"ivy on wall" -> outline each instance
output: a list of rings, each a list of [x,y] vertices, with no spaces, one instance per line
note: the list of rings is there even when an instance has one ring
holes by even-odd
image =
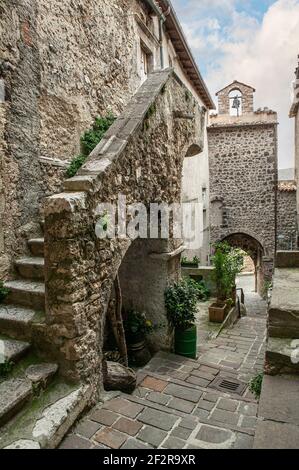
[[[112,114],[108,114],[107,116],[103,117],[97,117],[91,129],[87,130],[83,135],[80,140],[81,144],[81,153],[73,158],[66,172],[67,177],[73,177],[84,163],[89,155],[94,149],[102,139],[104,135],[116,119]]]

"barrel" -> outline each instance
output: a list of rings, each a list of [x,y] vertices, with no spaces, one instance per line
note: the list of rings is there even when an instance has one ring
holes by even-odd
[[[182,330],[177,328],[175,330],[175,353],[179,355],[195,359],[197,351],[197,330],[195,325],[190,328],[186,330]]]

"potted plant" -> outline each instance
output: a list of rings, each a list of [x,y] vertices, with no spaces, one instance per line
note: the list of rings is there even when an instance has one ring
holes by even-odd
[[[216,283],[217,295],[217,300],[209,308],[209,320],[212,322],[222,323],[227,315],[230,306],[235,305],[236,299],[236,283],[235,285],[236,275],[242,270],[243,264],[243,254],[242,250],[231,247],[227,242],[223,242],[215,244],[215,253],[212,258],[212,262],[214,266],[214,278]]]
[[[149,350],[146,344],[146,335],[152,333],[156,328],[151,321],[147,319],[145,313],[141,313],[136,311],[133,309],[124,314],[124,327],[128,351],[129,360],[129,364],[140,367],[145,365],[151,359],[151,355]]]
[[[165,292],[165,303],[168,319],[170,323],[174,328],[175,332],[174,348],[176,354],[192,358],[196,358],[197,331],[196,329],[195,320],[196,308],[199,294],[196,281],[189,279],[183,279],[176,283],[174,283],[167,288]]]
[[[198,257],[194,256],[192,260],[188,260],[186,256],[182,257],[181,264],[182,267],[193,268],[197,268],[199,264],[200,261]]]

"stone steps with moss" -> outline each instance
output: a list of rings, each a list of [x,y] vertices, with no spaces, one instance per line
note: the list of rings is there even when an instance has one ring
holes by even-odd
[[[4,426],[0,430],[0,448],[15,449],[28,449],[51,448],[56,448],[64,436],[88,404],[90,397],[90,388],[85,385],[76,385],[68,384],[57,376],[48,387],[40,394],[35,393],[20,412]]]
[[[0,383],[0,426],[5,424],[20,411],[29,400],[46,388],[58,370],[58,366],[55,364],[39,363],[41,364],[32,364],[24,371],[12,374],[5,380]]]

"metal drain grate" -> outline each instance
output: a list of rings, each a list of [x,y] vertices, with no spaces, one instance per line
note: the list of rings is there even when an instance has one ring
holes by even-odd
[[[217,377],[212,381],[208,387],[222,391],[234,393],[239,395],[243,394],[247,386],[247,384],[239,381],[239,380],[229,378],[221,377]]]

